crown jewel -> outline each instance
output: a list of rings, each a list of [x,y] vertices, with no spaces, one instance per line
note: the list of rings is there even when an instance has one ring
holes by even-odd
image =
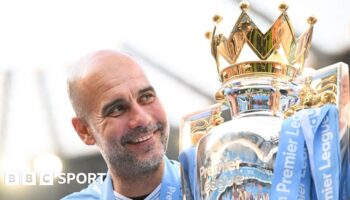
[[[294,30],[286,12],[288,8],[287,4],[282,4],[278,7],[282,13],[266,33],[263,34],[247,13],[250,5],[246,2],[241,2],[240,7],[242,11],[228,38],[221,34],[217,34],[217,26],[223,19],[215,15],[213,19],[216,24],[211,35],[211,50],[216,62],[217,68],[221,81],[225,82],[234,77],[249,76],[253,74],[260,74],[278,76],[289,78],[294,78],[302,72],[305,59],[310,49],[313,26],[316,22],[316,18],[310,16],[307,21],[310,25],[309,29],[297,39]],[[251,60],[252,58],[247,59],[242,55],[247,55],[246,51],[250,51],[254,52],[256,59]]]

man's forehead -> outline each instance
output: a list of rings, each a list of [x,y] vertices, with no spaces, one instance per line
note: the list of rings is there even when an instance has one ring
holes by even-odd
[[[127,55],[122,53],[116,52],[105,51],[101,51],[88,55],[78,62],[78,67],[77,72],[80,78],[84,78],[89,75],[95,75],[103,73],[107,74],[110,73],[116,72],[121,75],[125,73],[130,75],[137,74],[141,74],[143,73],[139,65],[134,59]]]
[[[110,88],[114,88],[114,90],[122,88],[129,88],[129,86],[134,85],[135,87],[135,83],[142,84],[138,86],[140,86],[145,84],[149,84],[147,78],[143,72],[139,67],[131,65],[129,66],[117,66],[112,64],[110,65],[101,65],[90,70],[85,74],[81,77],[80,82],[82,87],[88,90],[94,90],[92,91],[99,90],[103,91]]]

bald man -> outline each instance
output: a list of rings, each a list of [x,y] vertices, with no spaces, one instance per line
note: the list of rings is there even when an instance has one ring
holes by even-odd
[[[64,199],[138,199],[181,199],[179,166],[177,162],[168,160],[165,154],[167,146],[169,131],[169,126],[164,109],[154,89],[147,79],[139,64],[129,55],[119,52],[108,50],[102,50],[90,54],[82,58],[73,69],[68,79],[68,89],[71,102],[76,114],[72,121],[73,126],[80,138],[86,145],[96,145],[100,151],[108,167],[107,176],[96,181],[83,190],[65,197]]]

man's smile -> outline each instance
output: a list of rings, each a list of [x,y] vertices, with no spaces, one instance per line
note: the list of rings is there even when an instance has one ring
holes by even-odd
[[[153,133],[150,133],[146,135],[142,135],[142,137],[140,137],[130,140],[129,143],[134,144],[141,143],[146,141],[150,139],[151,137],[152,139]]]

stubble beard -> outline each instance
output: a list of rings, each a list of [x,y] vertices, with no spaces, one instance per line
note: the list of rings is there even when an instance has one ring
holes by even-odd
[[[105,145],[105,148],[101,148],[102,154],[112,171],[119,176],[126,178],[138,177],[139,176],[144,176],[152,172],[157,170],[163,160],[163,157],[166,151],[169,134],[169,130],[164,123],[158,123],[156,126],[150,127],[141,128],[141,130],[136,130],[129,133],[121,139],[122,142],[110,139]],[[156,152],[148,159],[143,159],[138,158],[135,154],[131,152],[119,143],[123,144],[123,140],[126,141],[131,138],[147,132],[147,130],[151,130],[156,128],[160,135],[160,140],[162,147],[163,145],[162,151],[155,150]],[[151,145],[147,147],[146,152],[153,151],[155,147]]]

